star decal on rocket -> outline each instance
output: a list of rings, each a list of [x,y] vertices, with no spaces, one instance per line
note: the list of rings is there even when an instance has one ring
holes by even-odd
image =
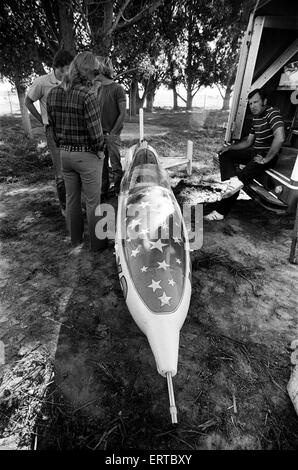
[[[170,279],[168,282],[169,285],[173,286],[177,283],[172,279]]]
[[[141,229],[140,234],[145,235],[148,233],[149,233],[149,228],[148,230],[147,228],[142,230]]]
[[[139,254],[140,253],[139,248],[134,249],[136,250],[132,250],[131,255],[132,257],[136,257],[138,253]]]
[[[131,229],[133,229],[138,225],[140,225],[141,221],[141,219],[133,219],[129,225],[130,230]]]
[[[157,240],[159,241],[154,242],[150,241],[150,242],[152,245],[150,248],[150,250],[152,250],[156,248],[157,249],[161,251],[162,253],[163,249],[163,246],[167,246],[167,244],[163,244],[161,241],[161,239]]]
[[[148,268],[147,266],[143,266],[140,270],[142,271],[140,272],[147,272]]]
[[[164,291],[163,294],[163,295],[159,297],[157,298],[159,298],[161,302],[161,306],[168,305],[170,305],[170,299],[173,297],[168,297]]]
[[[166,263],[165,259],[163,262],[157,262],[159,265],[157,269],[162,269],[167,270],[167,267],[171,266],[170,265]]]
[[[177,264],[181,265],[179,264],[181,264],[181,260],[177,258],[176,259]]]
[[[177,237],[173,237],[173,239],[175,242],[176,243],[180,245],[181,243],[181,239],[180,239]]]
[[[162,281],[158,280],[160,281],[154,281],[152,278],[152,282],[148,287],[153,289],[153,292],[155,292],[155,290],[160,289],[162,289],[161,285],[160,287],[160,282]]]

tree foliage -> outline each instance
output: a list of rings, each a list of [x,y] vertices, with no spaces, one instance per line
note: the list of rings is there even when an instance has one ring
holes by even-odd
[[[44,73],[44,65],[50,66],[54,55],[59,48],[65,48],[74,52],[89,48],[99,54],[112,56],[119,77],[126,88],[139,104],[143,104],[146,96],[151,103],[156,91],[161,84],[168,86],[178,97],[178,87],[184,87],[187,93],[183,96],[180,92],[180,98],[191,108],[193,98],[200,87],[215,84],[221,87],[228,87],[233,82],[240,36],[243,28],[243,0],[129,0],[3,0],[0,5],[0,50],[1,56],[0,73],[11,81],[26,84],[31,75]],[[139,96],[139,84],[143,94]]]
[[[151,14],[158,6],[162,4],[164,0],[82,0],[82,12],[84,12],[85,22],[89,24],[92,48],[98,53],[102,55],[108,54],[113,46],[113,38],[116,33],[134,25],[146,15]]]
[[[241,41],[246,24],[247,16],[244,10],[244,1],[242,0],[237,1],[233,0],[225,0],[223,3],[223,12],[221,26],[216,39],[213,53],[215,66],[215,73],[213,79],[214,82],[218,87],[221,94],[224,99],[224,108],[228,108],[229,99],[233,86],[235,80],[238,60]],[[227,97],[222,92],[223,89]]]
[[[0,53],[1,57],[0,66],[0,73],[14,83],[26,83],[31,74],[37,71],[42,71],[42,62],[41,58],[48,58],[47,48],[41,39],[36,41],[37,31],[41,24],[39,12],[36,8],[36,2],[32,0],[27,1],[23,0],[10,0],[4,1],[0,4]]]
[[[159,9],[152,13],[146,12],[142,18],[128,29],[117,32],[114,37],[113,59],[119,73],[121,73],[121,80],[125,85],[128,92],[133,110],[133,115],[137,107],[144,105],[145,98],[147,98],[147,103],[152,100],[158,87],[163,82],[166,69],[163,53],[163,41],[159,29]],[[141,96],[139,93],[139,87],[141,90]]]

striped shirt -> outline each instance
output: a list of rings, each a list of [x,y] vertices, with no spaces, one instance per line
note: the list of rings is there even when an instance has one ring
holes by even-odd
[[[78,84],[69,91],[65,91],[62,85],[57,86],[50,91],[47,98],[47,111],[50,125],[53,129],[55,142],[59,145],[84,145],[89,146],[96,152],[103,149],[103,135],[100,117],[100,107],[94,92],[86,87]]]
[[[284,122],[278,110],[272,107],[267,107],[261,114],[256,117],[253,117],[251,131],[250,129],[250,134],[254,134],[255,138],[253,146],[254,149],[260,151],[268,151],[271,146],[274,136],[274,131],[280,127],[284,127]]]

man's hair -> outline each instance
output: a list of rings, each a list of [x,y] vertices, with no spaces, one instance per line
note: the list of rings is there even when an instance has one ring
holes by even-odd
[[[111,60],[109,57],[97,56],[97,58],[99,62],[99,69],[101,74],[108,78],[113,79],[114,73],[113,65]]]
[[[70,64],[74,58],[74,56],[70,51],[66,50],[59,50],[55,55],[53,61],[53,68],[61,68]]]
[[[267,97],[267,95],[265,91],[261,89],[255,89],[248,94],[248,98],[247,98],[248,100],[252,98],[254,95],[258,93],[260,96],[263,102]]]
[[[89,51],[85,51],[77,54],[71,63],[67,74],[65,75],[62,83],[64,88],[66,91],[71,90],[74,85],[77,84],[87,85],[87,82],[90,81],[90,74],[95,76],[99,73],[98,61],[96,57],[93,53]]]

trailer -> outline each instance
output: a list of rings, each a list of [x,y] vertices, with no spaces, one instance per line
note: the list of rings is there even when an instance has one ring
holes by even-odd
[[[278,161],[274,168],[266,170],[263,176],[243,189],[247,194],[267,209],[279,214],[287,213],[295,215],[293,234],[290,253],[290,262],[297,265],[296,250],[298,231],[298,3],[293,0],[255,0],[248,2],[248,25],[242,40],[231,108],[227,125],[225,139],[227,143],[236,142],[248,135],[251,124],[252,117],[249,111],[247,97],[252,90],[262,88],[267,93],[269,104],[279,109],[285,122],[286,139],[280,153]]]

